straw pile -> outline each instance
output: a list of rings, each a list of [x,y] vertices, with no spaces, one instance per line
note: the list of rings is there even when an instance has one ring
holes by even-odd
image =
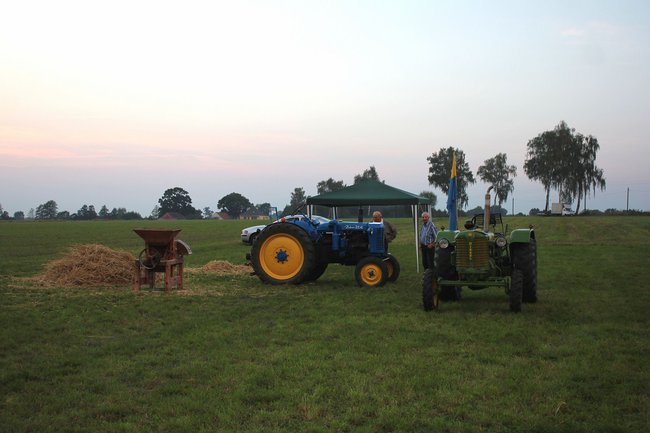
[[[117,251],[98,244],[91,244],[71,246],[67,255],[61,259],[49,262],[44,273],[38,278],[39,282],[45,285],[63,287],[89,287],[123,285],[131,285],[134,277],[134,266],[135,256],[125,251]]]
[[[247,265],[235,265],[227,261],[218,260],[214,260],[209,262],[203,266],[198,268],[185,268],[186,272],[194,273],[198,272],[205,273],[212,273],[220,275],[243,275],[252,273],[252,268]]]

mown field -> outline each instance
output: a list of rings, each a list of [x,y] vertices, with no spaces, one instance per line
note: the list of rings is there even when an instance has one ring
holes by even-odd
[[[397,221],[399,234],[390,251],[400,259],[402,272],[398,282],[373,290],[356,287],[352,268],[332,265],[318,281],[300,286],[264,286],[256,277],[186,273],[186,290],[168,293],[158,290],[131,291],[131,287],[93,288],[35,288],[19,278],[38,275],[47,263],[64,255],[72,244],[100,244],[138,254],[144,243],[131,229],[138,227],[177,227],[194,252],[185,263],[194,268],[216,259],[242,264],[248,248],[239,242],[239,231],[250,223],[239,221],[118,222],[0,222],[0,432],[644,432],[650,427],[650,283],[650,217],[507,217],[511,228],[532,224],[537,228],[539,263],[539,303],[525,304],[521,314],[511,314],[502,289],[464,290],[461,303],[443,303],[439,312],[425,313],[421,306],[420,274],[416,273],[412,226],[407,219]]]

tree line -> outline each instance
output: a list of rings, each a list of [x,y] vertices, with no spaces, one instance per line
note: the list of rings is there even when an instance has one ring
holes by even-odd
[[[557,190],[561,201],[567,203],[578,202],[576,212],[580,211],[580,201],[598,190],[605,190],[606,184],[603,170],[595,164],[600,145],[595,137],[577,132],[562,120],[554,129],[543,132],[528,141],[526,157],[523,168],[528,178],[541,183],[545,192],[545,207],[544,212],[548,212],[550,191]],[[440,189],[444,195],[448,194],[452,160],[455,154],[458,200],[461,210],[468,205],[467,187],[477,182],[475,176],[470,168],[463,150],[450,146],[441,148],[427,157],[429,185]],[[514,178],[517,173],[517,166],[508,164],[506,153],[498,153],[478,167],[475,175],[482,181],[494,187],[494,206],[500,208],[514,189]],[[75,213],[59,212],[55,201],[51,200],[29,211],[27,219],[67,219],[78,220],[107,219],[143,219],[139,213],[120,208],[113,208],[110,212],[105,204],[97,213],[93,205],[84,205]],[[174,187],[165,191],[148,218],[159,218],[167,214],[180,218],[193,219],[212,218],[214,213],[209,207],[198,209],[193,206],[189,193],[181,187]],[[268,203],[254,204],[240,193],[232,192],[218,200],[216,208],[234,218],[250,213],[254,215],[269,215],[274,208]],[[306,202],[307,196],[303,187],[296,187],[290,194],[289,203],[277,214],[284,215],[294,212]],[[336,191],[348,187],[343,180],[336,180],[331,177],[320,182],[315,186],[318,194]],[[353,177],[353,184],[369,179],[383,182],[373,165]],[[428,199],[434,209],[438,201],[435,192],[421,190],[420,195]],[[390,213],[393,209],[396,214],[411,211],[406,207],[387,207]],[[340,216],[355,216],[356,209],[341,209]],[[0,218],[10,219],[9,214],[0,207]],[[14,214],[14,219],[24,219],[26,215],[21,211]],[[327,209],[316,209],[323,214]]]

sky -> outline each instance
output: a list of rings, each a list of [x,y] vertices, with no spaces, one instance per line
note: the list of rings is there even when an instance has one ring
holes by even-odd
[[[434,191],[441,209],[447,197],[428,183],[428,156],[450,146],[463,150],[473,173],[488,159],[502,152],[517,169],[515,188],[504,207],[517,213],[544,207],[545,194],[542,185],[528,180],[523,170],[528,140],[564,121],[577,132],[596,137],[601,147],[595,164],[603,169],[608,188],[587,197],[587,209],[650,209],[650,127],[650,3],[645,1],[384,1],[372,0],[232,1],[68,1],[0,1],[0,205],[11,214],[32,209],[52,199],[61,211],[77,212],[83,205],[127,209],[148,217],[166,190],[177,186],[187,191],[195,208],[217,210],[219,198],[235,191],[257,204],[266,202],[283,209],[295,188],[303,187],[307,195],[317,195],[316,184],[331,177],[352,185],[354,176],[373,166],[385,183],[410,192]],[[480,181],[468,188],[470,208],[482,205],[487,186]]]

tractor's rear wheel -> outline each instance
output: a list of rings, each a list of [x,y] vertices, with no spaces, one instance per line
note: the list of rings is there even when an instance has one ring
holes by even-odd
[[[389,254],[383,261],[384,261],[387,267],[387,273],[388,271],[387,280],[389,282],[394,282],[398,279],[400,272],[400,267],[399,263],[395,257]]]
[[[535,303],[537,300],[537,252],[535,239],[531,239],[528,244],[513,244],[513,263],[515,268],[521,270],[523,275],[523,302],[530,303]]]
[[[318,279],[324,273],[328,266],[327,262],[322,263],[321,261],[320,263],[316,263],[313,268],[309,275],[306,277],[304,281],[314,281]]]
[[[511,282],[509,293],[510,310],[514,312],[520,312],[522,303],[523,281],[523,274],[520,270],[516,269],[512,271]]]
[[[361,259],[356,266],[355,273],[355,278],[360,287],[378,287],[382,286],[386,283],[388,276],[388,271],[386,263],[381,258],[373,256],[368,256]]]
[[[304,281],[314,269],[315,263],[315,247],[305,231],[297,225],[289,223],[277,223],[271,225],[261,232],[253,244],[251,252],[251,261],[256,275],[264,282],[274,284],[282,284],[289,283],[298,284]]]
[[[430,311],[438,308],[440,300],[439,292],[438,279],[435,269],[428,268],[424,271],[422,279],[422,293],[423,307],[425,311]]]

